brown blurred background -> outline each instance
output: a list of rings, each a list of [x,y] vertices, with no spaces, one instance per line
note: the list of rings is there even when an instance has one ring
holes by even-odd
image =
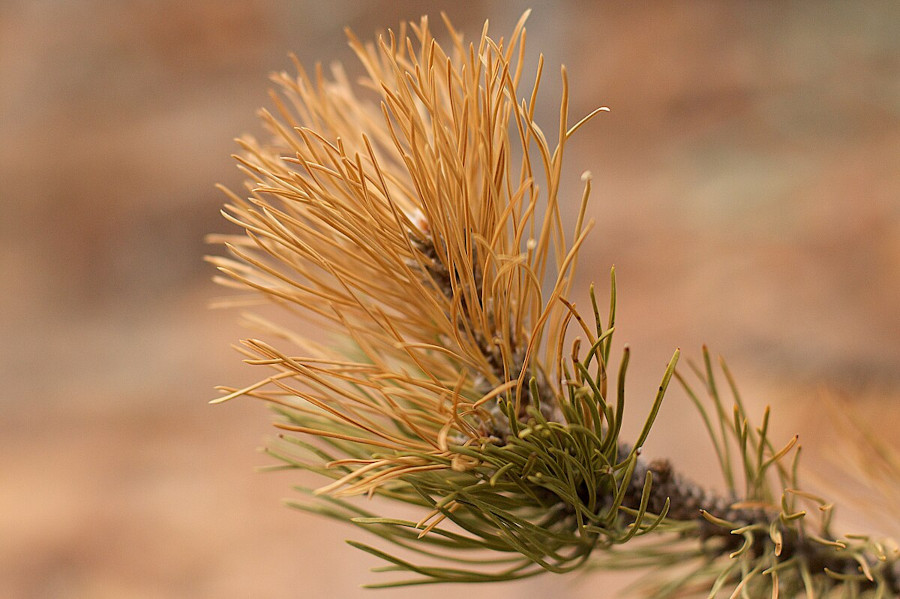
[[[362,36],[444,9],[471,39],[489,17],[494,35],[506,35],[526,5],[535,8],[528,27],[532,61],[541,50],[547,61],[542,119],[553,131],[561,62],[570,69],[573,119],[602,104],[612,108],[582,131],[570,148],[566,194],[579,197],[581,171],[594,174],[594,230],[580,275],[605,287],[611,263],[619,273],[619,339],[633,346],[630,398],[634,429],[674,346],[696,359],[703,341],[727,357],[753,407],[773,404],[778,435],[800,432],[811,454],[832,444],[819,402],[823,395],[846,397],[887,437],[900,437],[900,3],[885,2],[754,2],[602,3],[598,2],[230,1],[3,0],[0,4],[0,340],[0,597],[409,597],[614,596],[602,575],[547,576],[523,585],[368,593],[357,589],[376,562],[341,542],[360,533],[283,509],[278,498],[291,496],[294,475],[253,473],[268,460],[254,451],[270,432],[267,410],[248,401],[207,407],[215,384],[248,382],[257,376],[227,346],[241,336],[236,313],[208,311],[206,304],[220,293],[209,281],[204,233],[229,229],[217,213],[223,199],[213,184],[241,185],[230,156],[236,134],[258,131],[253,111],[266,103],[267,72],[289,68],[289,50],[307,64],[352,59],[341,30],[346,24]],[[673,456],[687,471],[707,481],[704,440],[681,392],[674,391],[648,450]]]

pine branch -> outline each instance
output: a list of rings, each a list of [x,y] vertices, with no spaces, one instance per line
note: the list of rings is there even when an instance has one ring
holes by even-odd
[[[568,299],[579,250],[592,224],[585,214],[592,183],[588,173],[574,230],[565,234],[559,199],[565,143],[603,108],[570,126],[565,68],[556,147],[533,119],[543,60],[529,92],[521,96],[526,14],[506,41],[490,38],[486,27],[477,43],[467,45],[445,17],[450,41],[447,51],[433,37],[426,18],[366,45],[349,33],[350,44],[368,74],[361,87],[351,85],[340,67],[307,75],[297,60],[298,76],[275,75],[274,111],[261,113],[272,140],[242,139],[239,166],[249,177],[247,198],[231,192],[223,215],[244,233],[210,238],[225,245],[231,256],[209,258],[223,274],[218,282],[284,308],[300,330],[253,315],[249,319],[265,338],[243,341],[244,362],[273,372],[258,383],[241,389],[223,387],[218,403],[240,396],[259,398],[275,407],[281,436],[267,450],[286,467],[312,471],[330,481],[294,507],[353,524],[418,557],[410,558],[354,541],[350,544],[387,562],[383,570],[413,577],[372,586],[515,580],[547,572],[562,573],[595,565],[660,570],[646,594],[656,597],[709,595],[728,590],[732,596],[883,597],[900,595],[900,553],[887,541],[858,537],[837,538],[832,529],[833,504],[800,489],[797,438],[780,447],[768,437],[769,410],[758,427],[751,424],[726,365],[720,364],[733,397],[721,397],[709,354],[704,348],[702,368],[690,366],[709,398],[701,398],[676,367],[681,351],[674,353],[638,437],[622,439],[629,348],[625,347],[617,372],[610,372],[616,312],[615,271],[611,273],[609,316],[603,319],[591,287],[592,324]],[[641,455],[672,377],[680,382],[702,417],[728,488],[723,495],[707,491],[685,478],[665,459],[647,461]],[[418,508],[422,518],[415,522],[372,513],[348,498],[360,494]],[[335,339],[321,344],[307,333],[313,327],[332,331]]]

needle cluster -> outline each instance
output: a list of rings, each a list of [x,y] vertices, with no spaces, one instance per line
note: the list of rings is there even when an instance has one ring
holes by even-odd
[[[274,75],[273,110],[260,113],[271,138],[263,142],[244,137],[237,161],[249,179],[246,194],[232,193],[223,214],[243,232],[213,237],[230,255],[211,258],[224,285],[251,292],[237,303],[271,302],[285,309],[293,324],[250,316],[263,338],[246,339],[240,349],[247,363],[268,369],[268,376],[247,388],[223,388],[219,403],[243,395],[274,405],[282,435],[268,450],[288,467],[314,471],[330,480],[297,507],[350,522],[426,560],[427,565],[359,542],[350,543],[387,561],[386,570],[415,575],[386,585],[500,581],[579,568],[594,554],[601,566],[671,567],[651,592],[660,598],[730,588],[733,596],[792,595],[888,597],[898,592],[897,554],[872,539],[835,540],[830,531],[831,503],[797,489],[795,439],[778,449],[767,436],[768,411],[758,429],[751,425],[735,390],[731,413],[718,393],[708,353],[698,374],[711,400],[701,400],[677,371],[678,350],[666,368],[653,405],[637,438],[621,439],[629,351],[625,349],[616,373],[609,372],[616,311],[614,271],[608,316],[602,318],[593,290],[587,319],[568,300],[579,251],[592,224],[585,216],[592,181],[587,173],[573,231],[565,231],[559,198],[565,142],[604,107],[571,124],[568,114],[568,81],[563,67],[559,118],[552,143],[534,120],[543,59],[524,94],[525,16],[507,39],[489,37],[487,24],[476,43],[466,43],[445,17],[449,43],[446,49],[434,38],[426,18],[368,44],[347,33],[366,75],[354,85],[340,66],[307,74],[296,59],[297,75]],[[681,477],[666,460],[647,462],[640,454],[672,377],[681,381],[703,415],[729,490],[725,496],[709,493]],[[349,496],[378,496],[413,506],[421,515],[414,521],[371,514]],[[812,504],[820,517],[814,525],[799,504]]]

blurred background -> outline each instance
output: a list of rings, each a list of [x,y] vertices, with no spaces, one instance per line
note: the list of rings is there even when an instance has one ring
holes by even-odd
[[[507,35],[525,7],[534,9],[528,25],[529,56],[546,55],[542,119],[553,131],[559,90],[558,64],[569,67],[572,121],[600,105],[610,106],[569,145],[566,197],[579,198],[583,170],[593,172],[595,229],[579,267],[584,289],[594,279],[605,290],[610,266],[616,264],[619,284],[619,340],[631,344],[630,411],[635,429],[675,346],[697,360],[702,342],[726,356],[753,410],[771,403],[776,435],[799,433],[810,454],[826,455],[835,438],[822,398],[844,398],[886,439],[900,434],[900,3],[755,2],[601,3],[584,0],[432,2],[405,1],[2,0],[0,7],[0,436],[0,597],[410,597],[613,596],[603,575],[546,576],[524,584],[379,593],[358,590],[377,562],[342,543],[362,533],[287,510],[278,501],[291,495],[296,475],[253,472],[268,461],[256,451],[270,433],[268,411],[248,401],[208,407],[216,384],[242,384],[258,378],[228,346],[243,335],[234,312],[206,309],[221,292],[211,284],[204,234],[231,230],[217,212],[224,199],[213,185],[241,186],[241,178],[230,157],[237,134],[259,132],[254,111],[267,103],[268,72],[290,68],[289,51],[306,64],[352,59],[342,29],[347,25],[364,38],[410,19],[445,10],[471,40],[489,17],[493,35]],[[683,393],[673,390],[647,447],[703,481],[717,484],[705,465],[707,446]]]

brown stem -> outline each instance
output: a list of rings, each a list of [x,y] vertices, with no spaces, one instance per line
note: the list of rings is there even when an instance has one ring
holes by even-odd
[[[780,520],[780,514],[772,514],[760,508],[734,507],[737,498],[723,496],[709,491],[678,474],[668,460],[655,460],[648,463],[639,458],[622,505],[634,509],[639,509],[647,471],[653,475],[647,510],[651,513],[661,513],[668,498],[669,502],[668,520],[692,521],[699,525],[689,535],[701,540],[720,539],[720,543],[706,545],[712,557],[733,552],[743,544],[744,538],[731,532],[736,528],[756,524],[763,524],[762,531],[752,531],[753,541],[749,550],[752,555],[761,555],[765,552],[775,552],[775,546],[768,533],[772,522],[778,521],[778,528],[782,536],[782,544],[777,556],[779,562],[800,556],[812,572],[821,572],[826,568],[837,573],[859,575],[860,565],[852,554],[842,554],[833,548],[814,541],[804,535],[802,529],[786,526]],[[900,598],[900,560],[892,558],[880,564],[872,557],[867,557],[868,565],[874,570],[878,569],[889,591]],[[735,524],[733,528],[713,523],[702,515],[701,509],[716,518]],[[860,582],[860,588],[874,588],[876,582],[865,580]],[[629,449],[623,446],[619,449],[624,457]]]

